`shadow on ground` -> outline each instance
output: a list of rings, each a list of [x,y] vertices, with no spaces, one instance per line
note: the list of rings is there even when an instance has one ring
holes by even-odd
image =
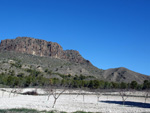
[[[126,101],[124,105],[131,107],[131,106],[134,107],[146,108],[150,108],[150,104],[149,103],[135,102],[130,101]],[[100,102],[112,104],[118,104],[123,105],[123,102],[121,101],[100,101]]]

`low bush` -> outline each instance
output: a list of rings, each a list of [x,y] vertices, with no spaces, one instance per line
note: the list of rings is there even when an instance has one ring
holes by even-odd
[[[35,91],[29,91],[22,94],[26,95],[37,95],[39,94]]]

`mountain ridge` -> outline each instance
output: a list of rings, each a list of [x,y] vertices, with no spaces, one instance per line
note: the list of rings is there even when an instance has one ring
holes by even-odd
[[[113,80],[118,81],[122,81],[127,82],[132,80],[133,82],[133,80],[137,81],[141,83],[145,80],[148,80],[146,79],[150,80],[150,77],[146,75],[136,72],[135,72],[124,67],[119,67],[117,68],[111,68],[104,71],[103,75],[105,78],[106,79],[107,79],[111,81],[115,81]]]
[[[83,63],[92,64],[87,60],[86,60],[82,57],[78,51],[74,50],[63,50],[63,48],[58,43],[54,42],[48,42],[44,40],[32,38],[30,37],[18,37],[15,39],[10,39],[2,40],[0,46],[0,51],[14,51],[24,53],[40,56],[48,56],[56,58],[65,59],[66,59],[72,62]]]
[[[78,51],[72,50],[63,50],[63,48],[58,43],[54,42],[48,42],[44,40],[36,39],[28,37],[18,37],[15,39],[10,39],[2,40],[0,44],[0,57],[1,55],[0,61],[4,58],[10,59],[8,60],[15,59],[24,60],[23,64],[30,64],[30,65],[34,64],[44,69],[48,68],[55,73],[59,73],[67,75],[69,74],[73,76],[78,75],[93,76],[100,80],[119,82],[130,82],[135,80],[139,83],[143,83],[144,80],[150,80],[150,77],[146,75],[135,72],[123,67],[117,68],[113,68],[105,70],[99,69],[96,67],[92,65],[90,61],[83,58]]]

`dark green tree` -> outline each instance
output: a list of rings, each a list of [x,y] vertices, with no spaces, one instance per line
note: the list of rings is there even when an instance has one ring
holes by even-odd
[[[138,84],[136,81],[132,81],[130,85],[130,88],[135,89],[137,88]]]
[[[127,84],[123,82],[120,83],[120,88],[122,89],[126,89],[127,88]]]
[[[147,89],[150,88],[150,81],[146,80],[145,80],[143,84],[143,89]]]

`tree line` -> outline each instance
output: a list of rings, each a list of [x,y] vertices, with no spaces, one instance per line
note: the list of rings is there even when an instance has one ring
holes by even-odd
[[[14,76],[12,72],[8,74],[4,73],[1,73],[0,76],[0,84],[11,87],[33,87],[37,86],[42,87],[50,85],[50,81],[52,82],[54,86],[66,86],[66,85],[70,87],[71,88],[82,88],[99,89],[130,89],[141,90],[150,89],[150,81],[146,80],[142,83],[144,84],[139,84],[135,81],[133,81],[130,83],[121,82],[121,83],[114,82],[110,82],[96,79],[94,77],[90,76],[85,76],[81,75],[77,76],[78,75],[73,76],[69,75],[65,75],[59,74],[62,78],[63,79],[53,78],[47,78],[41,75],[40,72],[39,72],[35,70],[27,70],[30,74],[29,76],[25,76],[24,73],[20,73],[16,76]]]

